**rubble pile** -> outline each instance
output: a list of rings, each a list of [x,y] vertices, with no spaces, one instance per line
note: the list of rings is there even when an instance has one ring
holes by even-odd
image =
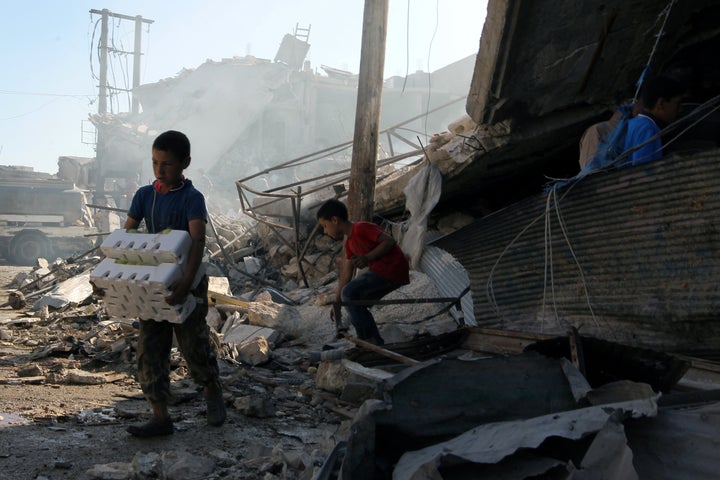
[[[213,213],[211,216],[211,221],[206,238],[206,246],[209,258],[223,262],[241,262],[246,256],[255,254],[258,250],[257,241],[257,237],[252,226],[245,220],[235,216]]]
[[[92,478],[157,478],[158,473],[186,469],[234,478],[311,478],[332,445],[322,445],[348,415],[335,413],[341,404],[314,385],[312,368],[303,352],[302,343],[290,335],[252,326],[236,312],[229,315],[221,314],[219,309],[213,307],[208,319],[214,319],[213,338],[218,350],[226,402],[240,418],[262,420],[269,430],[298,436],[304,431],[307,438],[292,442],[292,448],[283,444],[253,446],[254,454],[239,461],[235,452],[219,449],[202,456],[188,456],[183,452],[160,452],[156,454],[138,454],[127,463],[99,464],[86,473]],[[0,326],[3,365],[12,365],[13,373],[0,382],[13,385],[80,386],[112,384],[134,387],[136,394],[130,399],[112,406],[62,414],[63,427],[98,425],[120,425],[147,414],[147,405],[136,382],[136,353],[137,323],[130,319],[108,317],[102,301],[90,292],[85,300],[68,304],[59,308],[35,307],[40,301],[12,312],[12,319],[3,317]],[[191,381],[181,356],[175,348],[171,360],[172,388],[178,414],[179,429],[189,429],[203,423],[204,402],[201,393]],[[287,328],[291,319],[298,320],[297,313],[277,314],[282,305],[273,303],[267,294],[256,306],[247,310],[249,318]],[[17,277],[9,287],[34,284],[40,291],[48,284],[61,285],[58,279],[45,276],[45,269],[41,268]],[[28,421],[58,423],[52,413],[25,411]],[[161,478],[210,478],[190,475]],[[243,325],[250,330],[239,332]]]
[[[84,473],[91,478],[263,478],[267,479],[356,478],[441,478],[447,471],[504,474],[521,464],[525,476],[544,474],[606,474],[610,465],[621,465],[622,479],[653,470],[647,459],[668,446],[658,426],[675,420],[677,411],[663,404],[664,394],[689,414],[703,415],[713,426],[719,422],[716,383],[697,388],[702,409],[689,411],[689,402],[673,391],[692,363],[645,350],[627,357],[621,349],[586,340],[584,366],[573,362],[566,337],[549,344],[513,336],[513,332],[495,333],[457,325],[451,316],[425,304],[387,304],[372,308],[387,345],[380,348],[352,338],[338,338],[328,312],[336,287],[335,259],[341,254],[341,243],[316,235],[306,248],[305,275],[314,281],[306,287],[296,260],[297,251],[255,228],[246,230],[237,244],[254,250],[228,264],[210,260],[209,312],[206,319],[219,360],[225,400],[232,416],[222,435],[256,435],[255,442],[185,450],[176,445],[174,449],[136,452],[113,463],[97,463]],[[23,412],[33,420],[56,424],[61,415],[64,429],[101,425],[117,428],[149,412],[135,379],[137,323],[131,318],[114,317],[89,286],[90,273],[103,258],[97,255],[69,263],[59,260],[15,277],[0,322],[0,363],[13,369],[0,383],[30,386],[125,386],[135,392],[118,402],[80,411]],[[174,348],[170,362],[177,430],[196,431],[203,425],[204,403],[200,390],[192,383],[181,355]],[[387,296],[388,301],[440,297],[432,280],[422,272],[411,271],[411,283]],[[501,438],[506,446],[501,452],[487,444],[488,438]],[[628,444],[632,438],[659,438],[650,445]],[[620,462],[629,452],[642,460],[635,465]],[[445,222],[450,229],[467,219],[448,216]],[[565,445],[558,454],[555,438],[562,438]],[[697,441],[695,432],[685,432],[689,442]],[[717,438],[705,442],[717,448]]]

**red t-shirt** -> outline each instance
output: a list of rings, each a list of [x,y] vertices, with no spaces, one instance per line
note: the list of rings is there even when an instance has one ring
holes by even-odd
[[[345,242],[345,254],[347,259],[357,256],[363,256],[372,250],[380,243],[378,239],[384,231],[376,224],[369,222],[358,221],[354,222],[352,230]],[[398,245],[396,244],[391,251],[379,258],[370,262],[369,266],[370,270],[390,281],[399,283],[404,285],[409,283],[409,264],[404,254]]]

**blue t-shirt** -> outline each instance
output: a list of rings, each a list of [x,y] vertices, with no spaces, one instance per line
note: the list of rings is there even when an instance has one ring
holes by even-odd
[[[652,137],[660,133],[660,129],[653,119],[643,114],[639,114],[629,121],[625,141],[625,151],[647,141]],[[633,152],[630,158],[631,164],[635,165],[648,162],[663,157],[661,137],[658,136],[655,140]]]
[[[149,233],[156,233],[168,229],[189,231],[189,221],[195,219],[202,219],[207,222],[207,211],[203,194],[195,188],[190,180],[186,179],[180,185],[166,194],[158,193],[153,184],[144,186],[138,189],[133,198],[128,212],[129,216],[138,221],[144,219]]]

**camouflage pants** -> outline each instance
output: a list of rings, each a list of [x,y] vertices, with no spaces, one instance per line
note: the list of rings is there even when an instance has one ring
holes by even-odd
[[[202,300],[182,324],[171,323],[166,321],[140,320],[139,337],[137,349],[138,377],[142,390],[148,400],[152,402],[167,402],[170,397],[170,355],[174,332],[181,352],[187,364],[191,376],[197,384],[203,386],[218,380],[219,374],[216,356],[209,339],[209,328],[205,319],[208,311],[207,300],[208,280],[206,275],[196,289],[189,293]]]

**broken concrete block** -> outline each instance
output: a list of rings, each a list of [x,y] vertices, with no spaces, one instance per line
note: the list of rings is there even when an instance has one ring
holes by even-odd
[[[448,130],[452,133],[456,135],[463,134],[467,134],[475,129],[477,125],[468,114],[464,115],[464,116],[448,125]]]
[[[223,338],[223,343],[232,344],[240,344],[259,337],[264,337],[268,343],[274,343],[281,337],[279,332],[271,328],[254,325],[250,325],[242,322],[242,318],[238,318],[226,329],[224,329]]]
[[[262,336],[258,336],[237,345],[238,355],[239,359],[244,363],[254,366],[261,365],[268,362],[270,358],[270,349],[267,340]]]
[[[263,267],[263,263],[262,259],[255,257],[247,256],[243,258],[245,270],[248,274],[254,275],[258,273]]]
[[[335,393],[341,393],[345,385],[350,374],[344,366],[339,362],[327,361],[323,361],[319,363],[315,379],[316,385],[320,388],[327,391]]]
[[[104,374],[87,372],[79,369],[73,369],[67,371],[65,375],[65,383],[71,384],[88,385],[97,385],[107,383],[107,380]]]
[[[289,263],[282,266],[281,270],[281,274],[285,277],[294,279],[299,278],[300,273],[296,258],[292,258]]]
[[[315,237],[314,242],[315,247],[320,251],[332,251],[336,250],[341,243],[337,241],[326,235],[319,235]]]
[[[294,336],[300,336],[302,333],[302,319],[296,308],[290,305],[280,304],[267,300],[260,300],[262,301],[251,302],[248,309],[248,320],[251,325],[258,325],[280,330]]]
[[[205,319],[209,327],[216,331],[220,330],[223,323],[222,317],[218,309],[214,307],[209,307]]]
[[[232,293],[230,287],[229,278],[222,276],[208,276],[208,291],[215,292],[223,294],[223,295],[232,296]]]

